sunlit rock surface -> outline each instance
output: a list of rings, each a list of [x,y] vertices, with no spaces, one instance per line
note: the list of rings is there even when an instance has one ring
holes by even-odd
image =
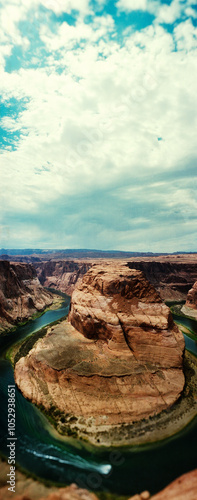
[[[112,265],[95,265],[89,270],[73,293],[68,321],[62,323],[49,329],[47,335],[35,345],[28,355],[17,362],[15,369],[15,379],[23,394],[36,404],[43,405],[48,411],[54,407],[65,416],[63,423],[78,435],[99,443],[101,434],[106,432],[111,443],[121,427],[156,414],[169,407],[179,398],[184,386],[183,362],[184,342],[183,336],[174,323],[169,309],[161,300],[159,295],[140,271],[130,269],[125,265]]]
[[[187,307],[192,308],[197,310],[197,281],[196,281],[193,286],[189,291],[187,296],[186,305]]]

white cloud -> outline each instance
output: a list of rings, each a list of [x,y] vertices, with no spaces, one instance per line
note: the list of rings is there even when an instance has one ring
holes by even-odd
[[[29,43],[27,38],[21,35],[17,25],[25,16],[25,12],[22,6],[20,8],[14,4],[9,2],[0,9],[0,30],[1,50],[1,54],[8,55],[11,51],[12,45],[19,45],[24,47],[28,47]],[[5,61],[1,61],[2,63]]]
[[[195,154],[194,113],[194,104],[196,100],[194,57],[189,53],[183,63],[181,54],[171,51],[173,44],[172,36],[159,27],[155,31],[149,28],[130,37],[123,49],[113,43],[106,58],[99,60],[100,46],[94,47],[88,42],[86,47],[69,52],[65,55],[62,48],[63,65],[68,64],[67,74],[48,73],[47,69],[21,70],[13,74],[5,74],[2,89],[4,96],[29,97],[30,101],[26,109],[19,117],[17,123],[7,118],[2,123],[8,129],[18,127],[25,131],[27,135],[22,138],[17,151],[6,154],[6,173],[16,164],[16,173],[11,179],[15,186],[19,178],[18,192],[22,200],[24,191],[30,182],[38,195],[44,200],[47,186],[47,197],[53,200],[62,194],[70,195],[82,189],[87,190],[96,182],[98,186],[111,185],[112,179],[118,183],[122,175],[129,175],[137,168],[158,171],[174,168],[187,157]],[[185,47],[192,47],[187,22],[175,32],[178,43],[184,31]],[[49,161],[48,170],[42,170],[42,165]],[[62,32],[59,36],[59,48],[62,43]],[[17,167],[24,174],[18,177]],[[34,176],[37,169],[41,169],[39,175]],[[9,202],[14,205],[15,201],[12,196]],[[36,203],[31,206],[31,210],[36,209]],[[143,50],[139,48],[139,42],[144,46]],[[79,181],[76,186],[75,180],[77,176]],[[158,142],[158,137],[162,137],[162,141]],[[24,207],[26,211],[26,201]]]
[[[186,21],[181,23],[175,28],[174,32],[178,50],[189,51],[190,51],[197,48],[197,28],[193,26],[192,22],[189,20]]]
[[[116,5],[119,10],[129,12],[137,10],[148,10],[148,0],[119,0]]]
[[[184,6],[181,0],[173,0],[171,4],[169,5],[164,4],[159,7],[157,15],[157,22],[162,23],[172,24],[175,20],[180,18],[182,13],[185,8],[185,4]]]
[[[156,17],[156,23],[162,24],[163,23],[169,24],[173,24],[176,20],[181,18],[183,14],[190,17],[196,17],[195,10],[190,6],[193,4],[193,0],[187,0],[186,3],[181,0],[173,0],[170,5],[163,4],[158,0],[119,0],[116,5],[119,11],[130,12],[140,10],[148,12]]]
[[[61,24],[56,34],[52,33],[46,26],[41,27],[40,34],[41,40],[46,44],[47,50],[52,51],[61,49],[62,47],[71,49],[81,42],[84,41],[92,43],[96,42],[100,39],[106,36],[109,38],[109,34],[114,30],[114,19],[109,15],[103,16],[95,17],[90,25],[81,20],[78,21],[75,26],[70,26],[68,23],[64,22]]]
[[[74,10],[78,11],[78,14],[82,17],[93,12],[89,6],[89,0],[19,0],[7,0],[2,6],[0,3],[0,37],[1,43],[0,64],[4,65],[4,56],[8,55],[8,50],[10,54],[13,46],[21,46],[25,51],[29,46],[28,34],[31,33],[32,27],[31,23],[33,19],[39,26],[39,7],[44,6],[50,11],[52,11],[56,14],[59,15],[65,12],[69,14]],[[19,31],[19,22],[30,19],[31,19],[29,25],[29,32],[26,37]]]
[[[34,69],[21,69],[10,74],[2,70],[0,89],[3,99],[26,99],[26,107],[15,120],[10,117],[3,118],[1,124],[7,132],[21,132],[16,151],[3,150],[1,157],[2,165],[1,185],[3,201],[3,212],[9,218],[12,213],[19,217],[43,218],[53,206],[55,211],[65,203],[74,200],[71,214],[65,212],[65,235],[64,244],[77,245],[91,233],[96,245],[105,240],[108,246],[119,237],[115,248],[129,249],[133,243],[136,250],[145,250],[145,242],[152,247],[159,238],[162,242],[162,223],[158,223],[154,215],[154,208],[159,207],[160,214],[178,213],[189,234],[191,227],[189,219],[196,211],[191,183],[187,188],[184,183],[172,190],[170,180],[163,185],[158,182],[155,192],[151,188],[152,179],[161,176],[169,176],[191,164],[196,155],[195,116],[197,70],[194,50],[195,29],[189,20],[180,23],[171,34],[157,24],[138,32],[128,33],[121,45],[110,35],[115,32],[114,21],[109,15],[95,17],[89,26],[80,17],[74,27],[63,22],[54,33],[44,26],[40,30],[41,38],[49,55],[45,61],[45,67]],[[126,220],[127,228],[113,229],[113,213],[107,227],[96,219],[105,208],[99,206],[94,214],[94,202],[87,208],[85,199],[91,193],[117,192],[119,188],[120,198],[114,195],[114,207],[128,203],[122,218],[124,222],[132,203],[138,207],[134,216],[133,210]],[[33,226],[32,239],[41,242],[43,232],[39,228],[39,223],[32,222]],[[95,220],[87,222],[85,231],[81,218],[84,210],[86,221],[92,215]],[[19,242],[28,226],[24,224],[19,230]],[[186,201],[189,217],[184,219],[184,204],[182,200]],[[176,230],[173,225],[169,231],[172,241]],[[2,57],[10,52],[8,41]],[[183,242],[177,228],[177,244]],[[72,235],[74,223],[78,231],[77,236]],[[39,61],[39,51],[33,57]],[[109,207],[105,212],[104,219],[110,212]],[[149,201],[153,203],[153,209],[148,206]],[[14,38],[22,35],[16,31]],[[147,223],[147,229],[140,228]],[[135,182],[141,187],[137,190]]]
[[[47,8],[54,11],[56,14],[60,14],[64,12],[71,14],[72,10],[76,10],[86,15],[89,11],[89,0],[40,0],[40,2],[38,2]]]
[[[74,10],[78,11],[78,12],[86,14],[90,11],[89,4],[89,0],[27,0],[20,0],[20,6],[18,0],[7,0],[6,4],[6,8],[11,12],[11,18],[15,13],[16,17],[16,21],[19,17],[22,18],[25,12],[26,13],[32,9],[38,9],[41,5],[50,10],[54,12],[58,15],[64,12],[70,14]]]

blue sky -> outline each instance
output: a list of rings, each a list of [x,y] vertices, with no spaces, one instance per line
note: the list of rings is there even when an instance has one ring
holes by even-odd
[[[1,76],[0,81],[1,125],[0,246],[6,248],[88,248],[159,252],[196,251],[197,206],[196,189],[196,103],[197,59],[196,55],[197,11],[194,0],[56,0],[9,0],[0,3],[0,54]]]

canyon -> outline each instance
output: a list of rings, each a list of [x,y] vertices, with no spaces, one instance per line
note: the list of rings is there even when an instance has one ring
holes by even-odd
[[[34,314],[42,311],[53,302],[53,298],[51,294],[43,288],[38,279],[35,268],[31,264],[8,262],[10,261],[0,261],[0,331],[3,331],[19,323],[29,319]]]
[[[51,260],[46,262],[40,263],[34,263],[38,278],[41,284],[46,287],[61,291],[66,294],[71,295],[75,287],[76,283],[81,281],[85,273],[88,271],[92,264],[90,263],[74,261],[57,261]]]
[[[117,444],[129,442],[129,426],[155,415],[171,407],[179,398],[183,390],[185,382],[183,370],[184,340],[183,335],[173,321],[169,308],[163,303],[159,294],[147,280],[141,271],[133,269],[117,262],[108,264],[94,264],[75,288],[72,297],[68,320],[49,328],[46,336],[38,341],[26,356],[19,359],[15,366],[15,380],[23,395],[59,419],[58,430],[88,440],[94,444]]]
[[[43,286],[49,287],[60,290],[70,295],[73,291],[77,282],[82,280],[83,276],[91,266],[97,263],[111,263],[128,264],[130,268],[134,268],[143,272],[148,280],[159,292],[162,299],[168,301],[175,301],[186,300],[187,294],[192,287],[197,278],[197,256],[195,255],[177,255],[138,257],[136,256],[128,260],[122,259],[114,259],[112,260],[104,258],[92,259],[88,258],[84,259],[66,260],[58,260],[54,258],[46,261],[34,262],[35,267],[40,281]]]
[[[189,291],[187,296],[186,305],[188,307],[197,310],[197,281],[196,281],[193,286]]]

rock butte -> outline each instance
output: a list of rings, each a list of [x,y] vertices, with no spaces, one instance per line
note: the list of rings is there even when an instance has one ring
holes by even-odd
[[[161,300],[159,295],[146,279],[141,271],[129,269],[126,265],[114,265],[94,265],[84,276],[82,281],[73,292],[68,320],[49,329],[47,335],[36,343],[27,356],[20,359],[15,365],[15,380],[24,395],[38,405],[42,404],[48,411],[53,406],[64,414],[71,428],[75,430],[79,436],[88,438],[93,443],[97,442],[102,432],[110,432],[112,444],[113,435],[117,435],[117,430],[122,425],[131,423],[158,413],[169,407],[179,398],[184,386],[183,361],[184,339],[182,334],[174,323],[169,309]]]
[[[38,280],[35,269],[31,264],[17,263],[13,263],[6,261],[0,261],[0,330],[6,329],[20,321],[23,321],[29,318],[35,313],[44,310],[46,306],[51,305],[53,301],[52,295],[45,290]]]

